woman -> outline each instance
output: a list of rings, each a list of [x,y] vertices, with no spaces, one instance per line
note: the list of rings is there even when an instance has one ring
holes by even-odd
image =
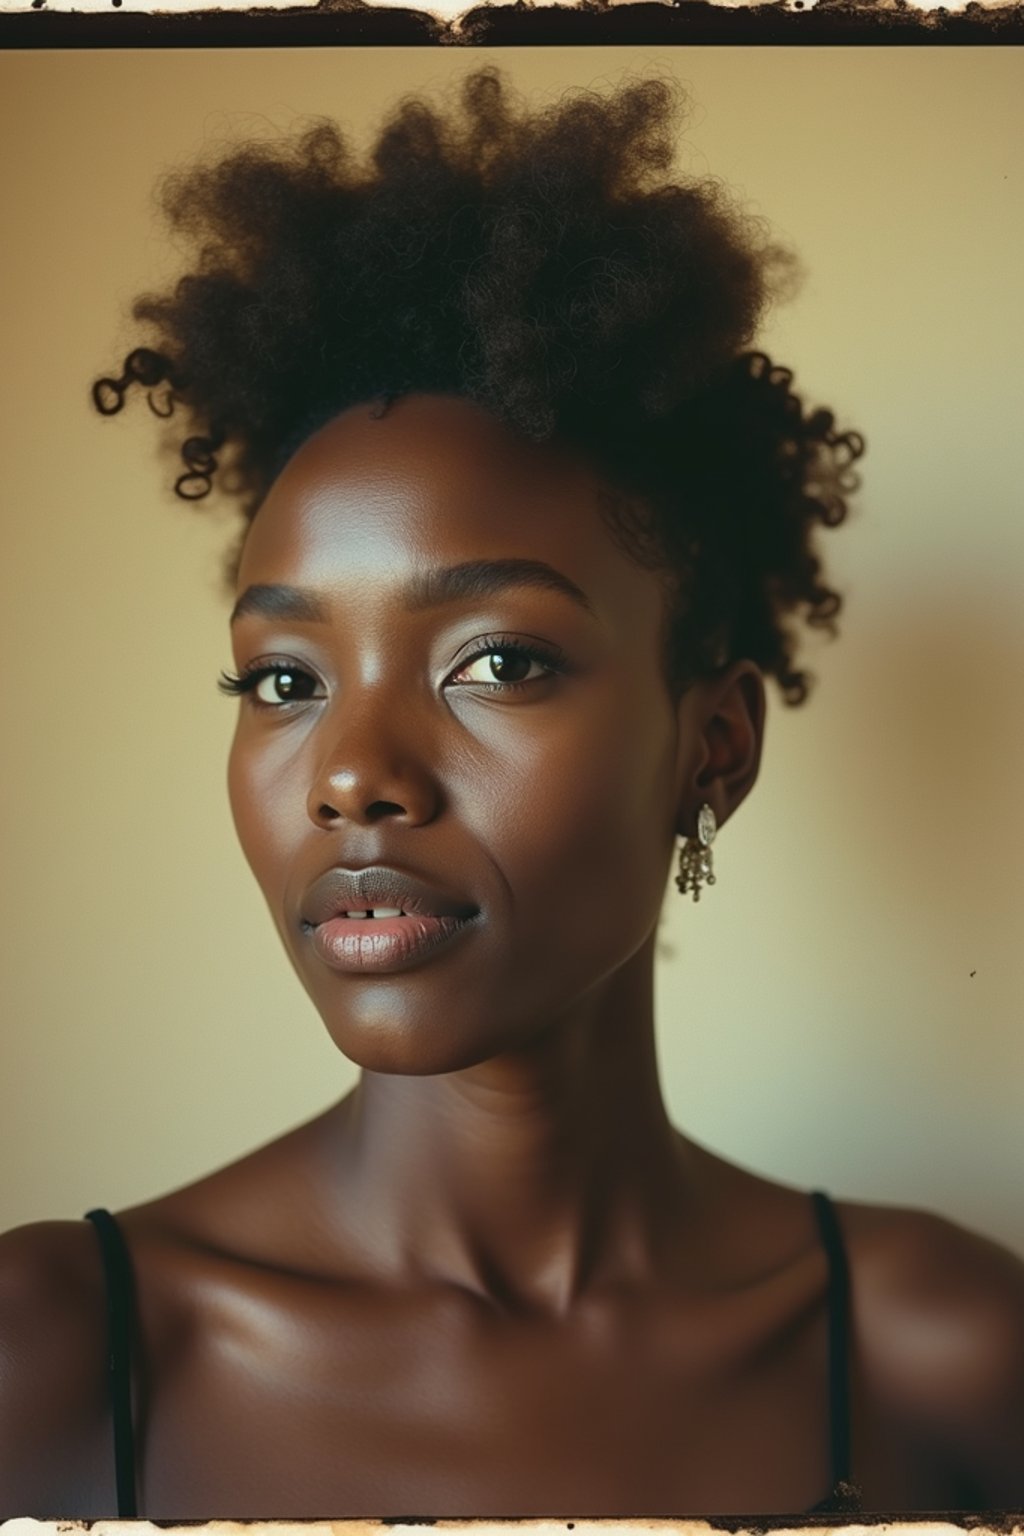
[[[653,1041],[652,969],[658,915],[678,845],[680,894],[697,899],[714,883],[714,837],[757,780],[768,675],[798,705],[809,681],[795,663],[794,615],[831,628],[840,600],[823,578],[814,531],[841,522],[860,441],[792,393],[790,375],[747,347],[789,264],[713,187],[671,181],[672,97],[657,81],[523,115],[485,69],[447,117],[415,102],[396,109],[364,169],[327,125],[275,153],[250,148],[169,183],[167,210],[202,253],[173,293],[135,306],[154,334],[94,396],[111,415],[138,384],[158,413],[189,422],[179,493],[197,499],[223,483],[240,498],[245,527],[227,562],[236,671],[221,683],[241,700],[228,780],[238,837],[296,971],[340,1050],[363,1069],[356,1091],[308,1124],[195,1184],[122,1212],[18,1229],[4,1238],[0,1481],[5,1515],[198,1517],[769,1514],[831,1509],[980,1509],[1024,1503],[1024,1268],[1007,1251],[933,1215],[812,1195],[742,1171],[671,1127],[660,1095]]]

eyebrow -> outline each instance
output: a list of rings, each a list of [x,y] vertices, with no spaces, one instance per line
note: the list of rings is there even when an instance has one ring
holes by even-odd
[[[576,583],[546,562],[519,558],[505,558],[496,560],[475,560],[447,567],[431,568],[416,574],[403,588],[400,599],[407,611],[418,611],[452,602],[481,598],[515,587],[525,586],[557,591],[596,618],[591,601]],[[327,604],[311,589],[282,584],[257,584],[249,586],[235,604],[230,621],[231,625],[248,615],[325,624],[329,617]]]

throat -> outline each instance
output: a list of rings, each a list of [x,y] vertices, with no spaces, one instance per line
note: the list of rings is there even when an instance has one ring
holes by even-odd
[[[551,1101],[550,1093],[474,1091],[466,1074],[408,1079],[365,1072],[359,1086],[342,1105],[340,1158],[346,1205],[358,1212],[358,1244],[377,1267],[404,1283],[442,1280],[508,1311],[564,1315],[584,1292],[602,1284],[643,1284],[660,1269],[685,1200],[687,1143],[671,1127],[661,1103],[645,1098],[628,1112],[625,1101],[573,1107]]]

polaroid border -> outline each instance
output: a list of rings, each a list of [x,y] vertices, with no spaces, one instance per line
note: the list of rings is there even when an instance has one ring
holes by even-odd
[[[176,48],[421,46],[504,47],[545,46],[855,45],[908,46],[1014,45],[1024,42],[1024,0],[987,4],[969,0],[963,10],[951,11],[940,4],[922,10],[904,0],[769,0],[744,6],[705,0],[573,0],[563,3],[536,3],[526,0],[474,5],[454,19],[442,19],[425,10],[353,0],[320,0],[316,3],[229,10],[193,5],[187,10],[163,10],[168,0],[153,0],[150,11],[123,11],[122,0],[109,0],[109,8],[85,11],[60,8],[73,0],[7,0],[9,8],[0,10],[0,48]]]

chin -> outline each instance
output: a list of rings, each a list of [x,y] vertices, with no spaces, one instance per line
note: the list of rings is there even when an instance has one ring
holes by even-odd
[[[325,1017],[324,1022],[335,1045],[346,1058],[363,1070],[377,1074],[415,1077],[445,1075],[464,1071],[515,1049],[514,1043],[480,1039],[478,1033],[469,1039],[451,1025],[419,1020],[415,1025],[396,1023],[393,1017],[375,1024],[355,1022],[350,1016],[340,1021]]]

